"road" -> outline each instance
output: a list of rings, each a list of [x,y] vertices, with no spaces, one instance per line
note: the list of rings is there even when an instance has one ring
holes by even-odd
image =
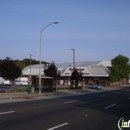
[[[119,130],[117,125],[118,121],[120,118],[124,118],[126,121],[130,120],[130,88],[128,87],[123,89],[112,91],[107,91],[97,92],[80,95],[71,96],[56,98],[48,99],[33,101],[23,102],[0,104],[0,130]]]

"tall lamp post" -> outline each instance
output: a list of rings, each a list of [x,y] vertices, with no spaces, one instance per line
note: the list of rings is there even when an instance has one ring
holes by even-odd
[[[73,72],[75,68],[75,49],[71,49],[73,52]]]
[[[45,28],[50,25],[54,24],[58,24],[60,22],[56,21],[52,23],[46,25],[45,27],[41,28],[40,33],[40,49],[39,62],[39,96],[41,93],[41,56],[42,58],[41,54],[42,56],[41,52],[43,51],[41,51],[42,37],[42,33]]]

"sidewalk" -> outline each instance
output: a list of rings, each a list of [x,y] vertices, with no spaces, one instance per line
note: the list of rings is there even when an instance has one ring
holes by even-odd
[[[83,93],[96,92],[106,91],[117,90],[121,89],[125,87],[130,87],[130,85],[124,85],[126,86],[116,87],[102,87],[102,90],[86,89],[87,88],[79,89],[70,89],[58,90],[55,92],[46,92],[40,94],[40,96],[38,92],[33,93],[21,92],[13,92],[15,93],[11,92],[5,93],[0,93],[0,102],[1,100],[5,100],[20,99],[30,99],[34,98],[32,99],[47,97],[47,96],[51,96],[66,95],[70,95],[79,93]]]
[[[9,100],[14,99],[30,98],[38,95],[39,94],[33,93],[35,94],[30,94],[26,92],[20,92],[16,93],[18,92],[15,93],[11,92],[13,93],[9,92],[11,93],[1,93],[0,96],[0,100],[3,100],[8,99],[6,100],[11,99]],[[43,94],[42,94],[38,96],[43,96]]]
[[[1,100],[5,100],[20,99],[27,99],[36,98],[50,96],[54,96],[58,95],[56,96],[61,95],[73,94],[78,93],[76,91],[66,90],[58,90],[55,92],[56,91],[52,92],[46,92],[40,94],[40,96],[38,92],[33,93],[21,92],[14,92],[0,93],[0,102]]]

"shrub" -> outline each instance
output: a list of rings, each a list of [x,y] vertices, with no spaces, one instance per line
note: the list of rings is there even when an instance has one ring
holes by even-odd
[[[60,87],[57,87],[56,90],[63,90],[70,89],[67,87],[62,87],[64,88]]]
[[[20,88],[15,88],[14,87],[13,92],[26,92],[26,89]]]
[[[71,85],[70,84],[70,89],[82,89],[84,87],[82,86],[78,86],[74,87]]]

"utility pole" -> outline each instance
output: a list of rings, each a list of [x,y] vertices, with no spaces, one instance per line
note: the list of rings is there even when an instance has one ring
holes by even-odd
[[[73,72],[72,73],[76,70],[75,67],[75,49],[71,49],[73,52]],[[72,83],[73,85],[73,81],[72,79]],[[73,86],[74,88],[74,85]]]
[[[75,49],[71,49],[73,52],[73,72],[75,69]]]
[[[29,76],[30,86],[31,84],[31,58],[33,55],[32,54],[28,54],[30,57],[30,78]]]

